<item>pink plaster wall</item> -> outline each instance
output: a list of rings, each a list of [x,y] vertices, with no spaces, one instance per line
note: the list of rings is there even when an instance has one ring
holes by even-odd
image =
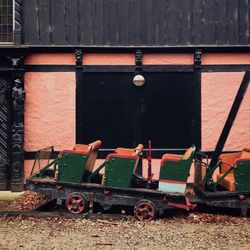
[[[150,64],[154,65],[154,64],[158,65],[165,64],[182,64],[180,65],[187,64],[193,64],[193,55],[191,54],[159,54],[155,53],[157,54],[143,54],[143,64]]]
[[[83,55],[83,64],[88,65],[134,65],[135,63],[135,55],[131,53],[132,54],[122,54],[102,53],[88,53]],[[191,54],[159,54],[156,53],[152,54],[143,54],[143,64],[147,65],[148,64],[155,64],[159,65],[164,64],[193,64],[193,55]]]
[[[35,151],[43,147],[54,145],[56,150],[64,148],[71,148],[75,143],[75,73],[72,72],[68,73],[56,73],[52,72],[46,73],[33,73],[30,72],[25,74],[25,80],[24,78],[26,92],[25,113],[25,143],[24,148],[28,151]]]
[[[202,73],[202,150],[214,150],[216,144],[226,120],[244,74],[243,72],[239,73],[232,73],[227,72],[223,73]],[[227,150],[240,150],[245,145],[250,145],[250,128],[249,124],[250,118],[250,88],[248,88],[245,96],[231,131],[224,149]]]
[[[212,53],[208,54],[204,53],[202,56],[202,64],[250,64],[250,53],[217,53],[219,54]]]
[[[56,150],[71,148],[75,143],[75,73],[25,73],[25,87],[27,94],[25,109],[25,150],[30,151],[35,151],[43,147],[54,145]],[[244,73],[226,73],[202,73],[202,150],[213,150],[220,134]],[[244,145],[250,145],[250,127],[248,123],[250,119],[250,88],[246,95],[239,113],[228,139],[225,149],[228,150],[240,149]],[[83,56],[83,64],[90,65],[134,65],[135,61],[134,54],[126,54],[90,53]],[[193,64],[193,54],[143,54],[143,64]],[[27,64],[75,64],[75,55],[67,53],[55,53],[51,54],[34,54],[28,57],[25,62]],[[203,64],[250,64],[250,54],[203,54],[202,60]],[[29,174],[33,161],[25,161],[25,176]],[[154,162],[155,178],[158,176],[160,163],[157,160]],[[146,165],[143,172],[146,173]]]
[[[83,64],[86,65],[134,65],[135,63],[135,55],[131,53],[132,54],[127,54],[123,53],[119,54],[107,53],[88,53],[83,55]]]
[[[39,54],[30,54],[25,60],[25,64],[31,65],[34,64],[39,64],[44,65],[42,64],[53,65],[53,64],[60,65],[74,65],[75,63],[75,54],[73,53],[43,53]]]

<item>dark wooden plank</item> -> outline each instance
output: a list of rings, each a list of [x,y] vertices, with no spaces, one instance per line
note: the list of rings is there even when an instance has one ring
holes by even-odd
[[[30,44],[35,45],[39,44],[39,41],[38,26],[39,28],[38,23],[37,6],[37,1],[31,0],[27,0],[23,1],[23,11],[24,9],[23,15],[23,19],[24,27],[23,32],[24,40],[24,44]]]
[[[115,46],[119,44],[120,37],[119,37],[120,35],[118,31],[117,14],[117,1],[115,0],[104,0],[107,1],[108,15],[108,26],[104,28],[108,30],[108,39],[111,45],[114,46]]]
[[[250,5],[249,0],[147,0],[34,0],[25,0],[23,3],[23,23],[22,36],[24,40],[24,44],[39,45],[51,45],[114,46],[176,46],[180,45],[184,46],[229,45],[249,45],[250,41],[250,24],[249,19]]]
[[[228,9],[228,0],[219,0],[221,1],[217,1],[217,7],[215,10],[216,14],[215,18],[217,19],[216,32],[216,44],[222,45],[227,43],[227,39],[228,39],[227,35],[228,21],[227,17]]]
[[[44,45],[49,45],[51,42],[51,26],[50,5],[50,0],[44,0],[38,2],[39,16],[39,20],[40,26],[39,24],[40,32],[40,43]]]
[[[238,33],[238,1],[236,0],[230,0],[228,3],[228,40],[229,44],[232,45],[237,44],[239,40]]]
[[[66,31],[68,39],[68,44],[73,45],[79,44],[78,43],[78,10],[78,1],[65,0],[66,8],[66,12],[67,10],[66,17],[67,29]]]
[[[210,45],[215,44],[216,36],[216,21],[215,23],[216,17],[216,9],[217,5],[216,4],[216,0],[205,0],[204,3],[204,14],[203,18],[204,20],[202,32],[202,44]]]
[[[75,72],[75,66],[73,65],[26,65],[24,66],[25,72]]]
[[[128,45],[134,45],[135,37],[135,31],[134,33],[135,28],[135,24],[134,9],[134,0],[128,0],[129,5],[128,8],[129,17],[128,20]]]
[[[239,64],[235,65],[203,65],[202,68],[202,72],[245,72],[249,70],[250,66],[250,64]]]
[[[80,17],[80,23],[79,27],[80,39],[80,44],[85,45],[92,45],[93,43],[93,38],[92,33],[93,35],[92,18],[91,7],[92,1],[90,0],[81,0],[79,1]]]
[[[203,16],[203,4],[204,0],[195,0],[194,2],[193,0],[192,8],[193,12],[192,13],[192,40],[191,44],[195,45],[199,45],[201,44],[202,36],[202,32],[203,26],[202,22]]]
[[[249,0],[240,0],[239,3],[239,42],[241,45],[248,44],[249,36],[249,21],[250,23],[249,14]]]
[[[51,15],[52,35],[52,44],[62,45],[66,44],[66,31],[65,26],[66,28],[65,11],[65,0],[51,0]]]
[[[178,11],[179,13],[178,9],[179,0],[177,1],[169,1],[169,6],[167,16],[168,14],[168,21],[169,25],[168,26],[168,30],[166,39],[167,45],[173,45],[177,44],[177,37],[178,29],[180,28],[179,26],[178,19],[179,21]],[[177,2],[178,4],[176,4]]]
[[[189,45],[191,41],[192,37],[191,30],[192,32],[191,26],[192,8],[192,0],[184,0],[186,1],[181,1],[181,5],[180,8],[181,12],[180,21],[180,33],[181,35],[179,43],[181,45]]]
[[[177,2],[176,0],[176,20],[174,25],[176,26],[176,32],[175,30],[176,40],[176,45],[181,43],[182,36],[181,31],[182,33],[181,24],[182,15],[181,4],[182,0],[178,0]]]
[[[127,72],[134,72],[134,66],[132,65],[126,65],[128,66],[122,65],[85,65],[83,71],[86,72],[112,72],[116,73]]]
[[[119,44],[122,45],[129,45],[129,1],[119,0],[117,0],[117,19],[118,25],[119,39],[120,37]]]
[[[167,1],[155,0],[154,3],[154,9],[153,13],[154,17],[154,24],[155,28],[154,33],[154,44],[164,45],[165,43],[166,25],[166,15]]]
[[[142,5],[143,1],[141,0],[138,0],[134,1],[134,8],[131,13],[134,17],[134,29],[133,27],[134,35],[134,45],[145,45],[142,41],[142,34],[144,31],[144,27],[143,30],[141,25],[142,11]]]
[[[103,23],[103,0],[93,0],[92,11],[93,12],[92,16],[94,17],[93,24],[93,44],[98,45],[102,45],[103,43],[104,38],[103,37],[104,32],[103,31],[104,28]]]
[[[142,44],[149,45],[153,45],[153,34],[155,31],[154,24],[153,19],[154,21],[153,12],[154,7],[153,2],[155,0],[144,0],[142,3],[141,8],[142,12],[141,14],[140,25],[141,25],[140,29],[142,30],[141,34]]]
[[[109,9],[108,9],[109,7],[107,1],[108,0],[103,0],[103,42],[105,45],[109,45],[110,44],[109,37],[108,26],[109,28]]]

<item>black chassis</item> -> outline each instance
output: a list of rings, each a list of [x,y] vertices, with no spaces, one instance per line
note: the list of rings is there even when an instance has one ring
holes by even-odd
[[[142,200],[146,200],[151,202],[155,205],[158,215],[169,209],[173,209],[174,207],[168,205],[168,202],[172,202],[178,204],[186,205],[185,194],[177,194],[161,192],[156,190],[140,188],[124,188],[106,187],[100,184],[86,183],[77,184],[64,182],[54,182],[56,181],[49,182],[39,181],[35,179],[29,179],[26,184],[26,189],[43,194],[47,196],[51,196],[57,199],[57,204],[60,205],[65,201],[70,194],[75,193],[81,193],[88,203],[98,202],[103,208],[109,208],[114,205],[135,207],[136,203]],[[243,215],[247,215],[247,210],[250,209],[250,192],[237,192],[221,191],[213,192],[201,191],[197,194],[187,194],[186,196],[192,204],[203,205],[210,207],[233,208],[240,208]]]
[[[198,200],[196,196],[191,197],[193,196],[190,197],[190,202],[200,203],[201,204],[205,204],[206,206],[226,208],[238,208],[242,210],[243,214],[245,210],[250,209],[250,192],[240,192],[220,191],[212,192],[204,191],[200,191],[198,195]]]
[[[183,194],[171,194],[162,192],[155,190],[140,188],[124,188],[106,187],[99,184],[87,183],[76,184],[72,183],[60,182],[46,182],[34,180],[28,180],[25,186],[28,190],[36,192],[43,194],[47,196],[51,196],[57,199],[57,204],[60,205],[65,201],[70,194],[75,193],[79,193],[83,195],[87,202],[95,202],[99,203],[103,207],[110,207],[114,205],[125,206],[129,206],[134,207],[136,203],[142,200],[146,200],[152,202],[155,206],[159,215],[163,212],[168,209],[173,209],[173,207],[168,205],[169,201],[180,204],[186,204],[185,195]]]

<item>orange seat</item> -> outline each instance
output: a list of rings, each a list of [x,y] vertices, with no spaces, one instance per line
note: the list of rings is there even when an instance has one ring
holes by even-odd
[[[177,159],[175,160],[180,159],[178,160],[184,159],[188,159],[191,155],[193,151],[193,147],[189,147],[191,148],[188,148],[186,152],[182,155],[172,154],[164,154],[162,157],[162,162],[164,162],[164,160],[169,159]]]
[[[250,158],[250,148],[249,146],[243,148],[242,152],[233,153],[221,154],[219,158],[219,159],[221,162],[220,170],[220,174],[217,175],[217,180],[219,180],[231,167],[235,165],[235,161],[240,159],[249,158]],[[235,183],[235,174],[233,169],[231,172],[230,172],[219,182],[220,186],[224,187],[225,189],[233,192],[236,190]]]
[[[226,189],[233,192],[235,191],[235,179],[233,174],[231,174],[231,172],[223,178],[220,182],[220,185],[224,187]],[[222,177],[224,175],[222,174],[218,174],[217,177],[218,179]]]
[[[137,154],[143,150],[143,145],[141,144],[137,144],[139,145],[135,148],[122,148],[120,147],[115,149],[115,153],[119,155],[135,155]]]
[[[92,172],[94,168],[95,163],[97,156],[98,150],[100,147],[103,141],[97,140],[93,142],[88,144],[89,145],[83,144],[76,144],[73,148],[74,151],[83,151],[81,152],[88,155],[88,158],[86,163],[86,167],[85,167],[87,171]]]

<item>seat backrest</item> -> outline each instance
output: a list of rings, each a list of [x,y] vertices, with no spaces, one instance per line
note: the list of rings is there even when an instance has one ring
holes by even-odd
[[[247,147],[243,147],[242,154],[241,152],[240,158],[250,158],[250,146],[245,146]]]
[[[158,190],[160,191],[169,192],[184,193],[186,188],[186,185],[190,170],[194,155],[195,151],[195,147],[193,144],[186,152],[181,158],[175,157],[166,158],[162,160],[159,179],[159,185]]]
[[[87,161],[85,167],[85,171],[83,175],[82,181],[87,181],[89,174],[93,171],[95,163],[97,157],[98,151],[102,143],[100,140],[98,140],[93,142],[89,144],[88,143],[89,152]]]
[[[142,144],[138,144],[136,148],[123,148],[119,147],[115,149],[115,153],[119,154],[120,155],[134,155],[138,154],[143,150],[143,146]]]
[[[193,157],[195,151],[195,147],[193,146],[191,146],[191,147],[187,149],[187,150],[182,157],[182,159],[187,159]]]
[[[120,155],[133,155],[135,152],[136,151],[132,148],[117,148],[115,149],[115,153],[116,153]]]
[[[76,144],[73,148],[73,150],[64,150],[59,153],[60,162],[59,165],[58,172],[59,170],[58,180],[60,181],[80,183],[81,181],[86,182],[90,173],[93,171],[94,166],[97,155],[98,150],[101,144],[101,140],[100,142],[99,140],[94,142],[87,145],[83,144]]]
[[[235,152],[233,153],[226,153],[222,154],[219,156],[219,160],[221,161],[220,169],[220,173],[223,174],[230,169],[236,159],[241,157],[241,152]],[[233,171],[232,170],[229,174],[229,175],[233,175]]]
[[[83,153],[89,153],[90,149],[89,145],[83,144],[76,144],[73,148],[73,150],[85,152]]]
[[[134,149],[124,148],[117,148],[113,154],[109,154],[106,159],[105,167],[104,180],[104,185],[107,186],[126,188],[130,187],[131,185],[133,173],[137,166],[139,161],[139,154],[142,150],[144,145],[140,144]]]

